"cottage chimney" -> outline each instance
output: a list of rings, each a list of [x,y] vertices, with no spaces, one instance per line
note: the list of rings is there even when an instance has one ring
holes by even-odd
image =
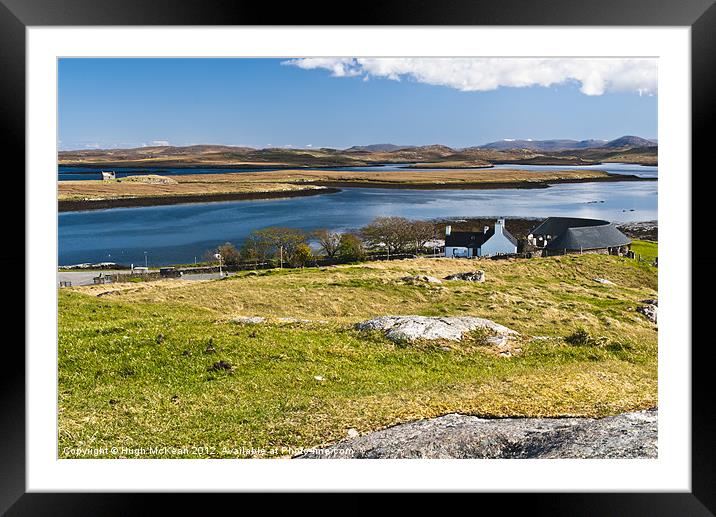
[[[447,225],[445,230],[445,234],[446,236],[450,236],[451,234],[451,225]]]
[[[503,229],[505,225],[505,221],[504,217],[499,219],[498,218],[495,224],[495,234],[501,234],[503,233]]]

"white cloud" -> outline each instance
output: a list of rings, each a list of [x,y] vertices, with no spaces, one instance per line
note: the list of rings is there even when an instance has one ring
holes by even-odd
[[[365,80],[374,77],[394,80],[409,79],[422,83],[450,87],[462,91],[488,91],[503,87],[549,86],[574,81],[580,84],[580,91],[587,95],[601,95],[606,92],[635,92],[641,95],[652,95],[657,93],[657,60],[653,58],[302,58],[289,60],[282,63],[305,69],[327,69],[336,77],[353,77],[360,76]]]
[[[170,146],[170,142],[167,140],[154,140],[150,143],[154,146]]]
[[[363,75],[360,69],[355,66],[355,59],[351,58],[307,58],[303,59],[297,59],[284,62],[284,64],[290,64],[301,68],[308,69],[322,68],[330,70],[334,76],[339,77]]]

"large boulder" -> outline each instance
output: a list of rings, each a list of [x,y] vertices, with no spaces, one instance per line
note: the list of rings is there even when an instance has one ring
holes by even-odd
[[[445,280],[451,281],[452,280],[459,280],[475,282],[485,282],[485,275],[484,271],[480,270],[466,272],[454,274],[445,277]]]
[[[646,305],[638,306],[636,309],[636,311],[643,315],[648,319],[655,324],[657,323],[658,307],[658,300],[654,299],[647,299],[640,302]]]
[[[384,332],[388,338],[395,341],[432,340],[447,340],[458,341],[462,339],[465,334],[480,329],[485,329],[497,335],[513,337],[519,334],[515,331],[488,319],[473,317],[437,317],[415,316],[384,316],[359,323],[355,326],[360,330],[375,330]]]
[[[584,418],[508,418],[486,419],[468,415],[454,414],[399,425],[340,442],[327,448],[309,450],[298,458],[422,458],[441,459],[486,458],[495,459],[518,458],[657,458],[658,410],[652,409],[598,419]]]

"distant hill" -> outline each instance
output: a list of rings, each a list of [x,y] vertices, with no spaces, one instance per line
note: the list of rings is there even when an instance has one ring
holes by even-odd
[[[535,140],[506,139],[482,145],[476,148],[481,149],[504,150],[521,149],[526,149],[536,151],[550,152],[570,150],[606,148],[634,148],[655,147],[658,143],[636,136],[624,136],[611,141],[592,139],[578,141],[578,140],[563,139]]]
[[[600,147],[608,142],[604,140],[585,140],[581,141],[565,139],[539,140],[517,140],[508,139],[486,144],[478,147],[484,149],[502,150],[517,149],[526,149],[538,151],[559,151],[573,149],[582,149]]]
[[[658,143],[635,136],[624,136],[608,142],[601,140],[505,140],[480,146],[458,149],[438,144],[418,146],[414,145],[376,144],[352,147],[345,150],[325,148],[264,148],[260,149],[224,145],[160,146],[120,149],[60,151],[57,162],[61,165],[91,167],[208,167],[287,168],[363,166],[385,164],[413,164],[417,168],[425,168],[429,163],[442,168],[483,167],[493,164],[583,165],[612,161],[656,165],[658,160]]]
[[[657,143],[640,137],[634,136],[624,136],[608,142],[602,147],[609,148],[620,148],[627,147],[631,148],[648,147],[654,147],[658,145]]]
[[[60,151],[60,155],[69,156],[89,157],[96,156],[120,156],[124,158],[140,158],[164,156],[184,156],[203,155],[227,152],[241,154],[249,153],[255,151],[253,148],[221,145],[216,145],[200,144],[202,145],[178,146],[147,146],[135,148],[99,149],[77,150]]]
[[[438,144],[431,144],[433,145],[428,145],[413,147],[408,149],[424,153],[433,153],[439,155],[445,156],[454,154],[456,151],[452,148],[444,145]]]
[[[348,152],[390,152],[398,150],[406,149],[416,147],[411,145],[403,146],[388,143],[384,144],[375,144],[363,146],[353,146],[345,150]]]
[[[600,147],[608,142],[605,140],[573,140],[562,139],[558,140],[502,140],[483,145],[478,147],[485,149],[496,149],[500,150],[515,149],[529,149],[535,151],[564,151],[568,149],[589,149],[595,147]]]

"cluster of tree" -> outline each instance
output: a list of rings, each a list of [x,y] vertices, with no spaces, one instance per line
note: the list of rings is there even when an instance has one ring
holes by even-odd
[[[280,227],[269,227],[258,230],[254,230],[243,243],[240,253],[244,261],[260,263],[275,259],[281,267],[285,265],[293,267],[305,266],[312,258],[313,254],[308,242],[308,235],[303,231],[299,229]]]
[[[250,263],[259,264],[270,262],[280,267],[304,267],[322,258],[332,259],[342,262],[352,262],[365,258],[365,251],[362,240],[355,234],[332,232],[323,228],[309,234],[299,229],[281,227],[270,227],[252,231],[239,249],[228,242],[213,250],[207,251],[206,258],[210,261],[217,261],[215,254],[220,254],[222,263],[228,266]],[[315,239],[320,251],[317,255],[308,243]]]
[[[413,252],[418,253],[436,234],[436,227],[433,223],[422,221],[413,221],[399,217],[378,217],[370,224],[362,228],[358,234],[337,232],[322,228],[309,234],[299,229],[283,227],[269,227],[252,231],[239,250],[228,242],[214,250],[207,252],[207,258],[215,261],[214,254],[219,252],[223,264],[230,266],[245,263],[260,264],[270,262],[281,267],[303,267],[315,262],[319,259],[330,259],[340,262],[351,262],[365,259],[368,249],[395,254]],[[315,254],[309,243],[314,240],[319,251]]]
[[[359,235],[334,232],[324,229],[316,231],[313,235],[326,257],[351,258],[358,259],[364,257],[366,248],[373,251],[384,251],[389,254],[412,253],[420,253],[429,241],[435,239],[438,231],[436,224],[428,221],[412,220],[401,217],[377,217],[370,224],[360,229]]]
[[[365,258],[366,252],[363,241],[358,235],[351,233],[343,233],[332,231],[325,229],[320,229],[313,232],[313,237],[315,238],[320,249],[326,257],[337,259],[343,262],[348,262],[361,260]]]
[[[415,221],[400,217],[378,217],[370,224],[361,229],[361,234],[367,245],[373,248],[385,250],[388,254],[394,254],[412,252],[418,253],[423,249],[427,242],[435,238],[436,234],[436,224],[426,221]]]

